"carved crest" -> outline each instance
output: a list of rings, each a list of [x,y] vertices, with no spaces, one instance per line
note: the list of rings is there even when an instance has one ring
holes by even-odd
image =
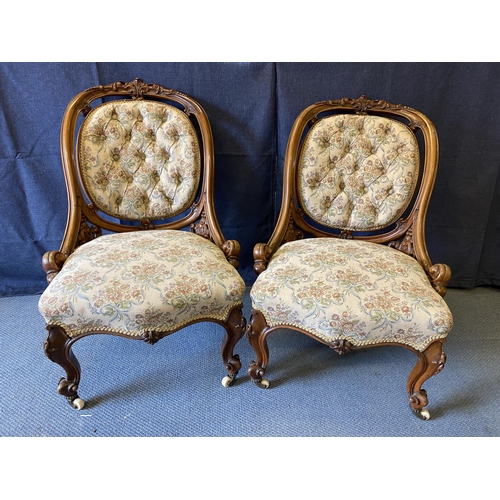
[[[397,110],[406,109],[410,110],[413,109],[408,107],[400,104],[395,104],[389,103],[383,100],[372,100],[368,99],[364,94],[361,97],[353,99],[349,98],[343,98],[339,100],[324,101],[327,103],[334,106],[349,107],[357,110],[362,113],[368,110]]]
[[[108,85],[101,85],[92,87],[86,90],[101,90],[113,92],[122,92],[130,94],[133,99],[142,99],[145,95],[153,93],[159,95],[172,95],[187,96],[184,94],[175,90],[166,88],[156,84],[149,84],[145,83],[140,79],[136,78],[131,82],[118,82]]]

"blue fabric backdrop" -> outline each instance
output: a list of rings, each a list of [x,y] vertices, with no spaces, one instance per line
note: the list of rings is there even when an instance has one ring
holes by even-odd
[[[196,98],[207,112],[213,129],[216,158],[216,208],[224,235],[242,244],[241,273],[248,285],[253,283],[252,250],[255,243],[266,241],[271,233],[280,203],[281,174],[286,141],[295,117],[305,106],[320,100],[365,96],[412,106],[425,113],[436,125],[440,140],[440,168],[427,222],[428,247],[433,261],[449,263],[454,273],[450,286],[500,285],[500,115],[497,111],[500,103],[500,65],[495,63],[0,63],[0,296],[39,293],[47,286],[40,259],[45,251],[59,248],[66,221],[67,201],[59,154],[59,130],[65,107],[72,97],[87,87],[138,78],[182,91]]]

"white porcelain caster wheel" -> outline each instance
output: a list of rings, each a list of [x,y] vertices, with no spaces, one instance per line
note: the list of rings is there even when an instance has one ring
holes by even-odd
[[[430,418],[430,413],[427,409],[423,409],[421,410],[414,410],[414,412],[420,419],[425,420],[429,420]]]
[[[75,409],[80,410],[84,408],[85,404],[85,402],[80,398],[75,398],[71,403],[71,404]]]
[[[270,383],[267,379],[262,379],[259,381],[255,381],[256,385],[261,388],[263,389],[267,389],[269,387]]]
[[[426,409],[422,409],[420,413],[420,417],[424,420],[429,420],[430,418],[430,412]]]
[[[236,376],[234,375],[228,375],[223,378],[221,384],[225,387],[229,387],[234,383]]]

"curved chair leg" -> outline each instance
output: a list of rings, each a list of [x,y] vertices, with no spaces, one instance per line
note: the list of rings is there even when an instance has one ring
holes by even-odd
[[[66,378],[61,378],[58,385],[57,391],[67,399],[71,406],[77,409],[82,409],[84,406],[84,401],[79,398],[77,391],[81,372],[79,363],[71,350],[71,340],[62,328],[57,326],[48,326],[47,329],[49,333],[44,345],[44,350],[47,357],[52,361],[60,365],[66,371]]]
[[[223,386],[228,387],[233,384],[237,374],[241,368],[241,362],[238,354],[234,354],[234,348],[239,340],[242,338],[245,332],[246,322],[242,312],[242,307],[236,307],[231,312],[224,326],[226,330],[226,334],[223,342],[222,351],[222,355],[223,361],[228,372],[227,376],[223,378],[222,383]]]
[[[423,351],[418,353],[418,359],[417,363],[410,374],[407,383],[407,390],[409,398],[410,406],[416,415],[425,420],[430,419],[430,414],[428,410],[424,408],[428,403],[427,395],[425,390],[421,388],[424,382],[432,376],[440,372],[444,367],[446,360],[446,356],[443,347],[444,339],[439,339],[431,344]]]
[[[258,311],[252,310],[252,315],[249,323],[247,327],[247,337],[257,357],[257,361],[251,361],[248,372],[252,380],[258,387],[263,388],[269,387],[269,381],[263,378],[269,359],[269,352],[266,340],[267,335],[269,332],[269,328],[263,315]]]

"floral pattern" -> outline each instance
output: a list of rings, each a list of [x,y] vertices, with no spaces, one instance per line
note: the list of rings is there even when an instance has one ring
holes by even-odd
[[[444,300],[432,287],[424,271],[415,259],[394,249],[374,243],[330,238],[313,238],[286,243],[280,247],[272,258],[266,270],[259,275],[251,290],[252,307],[264,315],[269,326],[291,326],[306,330],[328,344],[336,340],[346,339],[358,346],[390,342],[398,342],[423,351],[434,339],[445,337],[452,328],[452,316]]]
[[[195,234],[183,231],[159,230],[131,233],[121,233],[102,236],[77,248],[41,296],[39,303],[39,309],[47,324],[62,326],[70,337],[89,331],[117,332],[138,337],[148,330],[163,332],[173,331],[189,321],[200,319],[226,320],[230,310],[236,305],[241,304],[245,288],[244,282],[234,267],[228,263],[222,251],[210,241]]]
[[[348,230],[371,230],[381,228],[391,224],[403,213],[411,199],[416,185],[420,160],[417,141],[410,129],[400,122],[385,117],[346,115],[337,115],[320,119],[309,131],[302,146],[298,170],[298,189],[299,197],[306,213],[315,220],[327,226]]]
[[[83,183],[93,203],[101,210],[115,217],[129,220],[158,219],[170,217],[181,213],[192,203],[199,184],[200,172],[200,152],[196,133],[188,117],[175,107],[159,102],[126,100],[108,102],[94,109],[88,116],[82,126],[79,144],[79,160]]]

